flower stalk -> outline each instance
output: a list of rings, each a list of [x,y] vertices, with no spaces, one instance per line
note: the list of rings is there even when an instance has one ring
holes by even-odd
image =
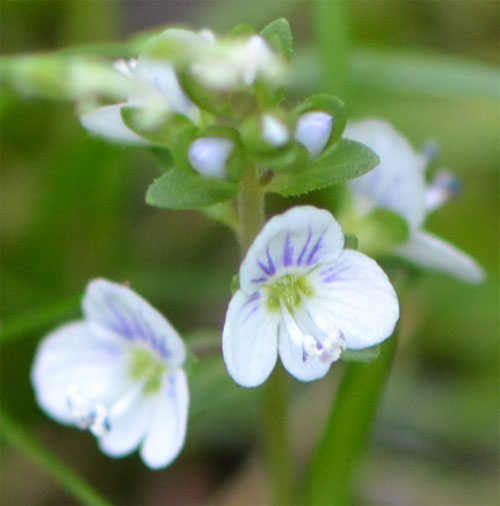
[[[282,367],[278,367],[263,387],[261,413],[264,445],[271,485],[272,504],[284,506],[292,504],[292,468],[290,450],[289,433],[287,425],[288,412],[287,401],[287,385],[288,379]],[[263,226],[265,219],[265,210],[264,193],[260,186],[257,172],[255,166],[249,166],[241,182],[241,188],[238,200],[239,228],[239,239],[242,255],[244,255]]]

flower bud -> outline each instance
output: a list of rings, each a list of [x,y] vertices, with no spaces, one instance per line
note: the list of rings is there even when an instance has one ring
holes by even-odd
[[[224,179],[228,177],[227,166],[227,161],[233,149],[234,145],[231,140],[221,137],[202,137],[193,141],[189,147],[188,152],[188,158],[191,165],[201,176],[208,178],[215,178]]]
[[[300,116],[296,124],[295,139],[304,145],[308,152],[311,159],[319,155],[328,142],[332,131],[333,123],[333,119],[331,115],[321,111],[312,111],[304,113]]]
[[[289,141],[290,135],[288,129],[285,124],[274,117],[268,114],[264,114],[261,119],[261,134],[263,139],[269,144],[275,147],[280,147],[284,145]]]

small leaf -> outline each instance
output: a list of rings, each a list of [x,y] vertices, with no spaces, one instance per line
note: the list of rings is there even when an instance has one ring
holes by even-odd
[[[201,208],[200,211],[208,217],[215,221],[216,221],[225,225],[235,232],[238,230],[238,217],[235,208],[230,201],[221,202]]]
[[[409,238],[409,226],[403,217],[387,209],[378,208],[361,218],[355,225],[354,229],[359,241],[359,249],[371,256],[376,256],[390,251],[396,247],[406,242]]]
[[[240,287],[239,274],[235,274],[237,275],[234,275],[231,281],[231,285],[230,286],[231,292],[233,295],[238,291]]]
[[[354,250],[358,249],[358,239],[356,235],[351,233],[348,233],[344,234],[344,248],[350,249],[354,249]]]
[[[197,209],[202,207],[229,200],[236,196],[238,188],[236,184],[226,181],[218,179],[206,179],[194,173],[176,169],[172,169],[154,181],[148,189],[146,197],[146,202],[150,205],[157,207],[173,209]]]
[[[342,139],[329,148],[306,168],[298,173],[278,175],[272,179],[266,190],[270,192],[278,193],[284,196],[291,196],[303,194],[332,185],[341,183],[364,174],[376,166],[379,162],[378,157],[366,146],[351,140]]]
[[[176,114],[167,114],[161,123],[150,126],[146,123],[151,112],[154,117],[154,113],[146,108],[128,107],[121,107],[121,113],[122,119],[127,126],[137,134],[158,146],[170,147],[175,145],[180,134],[184,131],[194,129],[195,127],[192,121],[184,115]],[[156,124],[158,118],[154,118]]]
[[[347,349],[342,352],[340,359],[346,362],[362,362],[367,363],[372,361],[378,358],[380,354],[380,346],[376,345],[369,348],[362,349],[358,350],[353,350]]]
[[[293,50],[293,39],[291,29],[288,21],[284,18],[279,18],[266,25],[259,33],[268,41],[270,46],[276,51],[283,55],[289,62],[292,58]]]

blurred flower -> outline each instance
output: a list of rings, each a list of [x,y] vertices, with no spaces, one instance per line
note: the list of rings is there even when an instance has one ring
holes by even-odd
[[[281,121],[270,114],[266,113],[261,116],[261,134],[263,139],[270,145],[274,147],[281,147],[288,143],[290,136],[287,126]]]
[[[295,139],[304,145],[308,152],[311,160],[316,157],[322,152],[329,140],[333,126],[333,120],[332,115],[321,111],[312,111],[302,114],[297,121],[295,135]]]
[[[191,165],[200,175],[206,178],[215,178],[224,179],[228,176],[226,163],[234,147],[233,142],[227,138],[219,137],[202,137],[193,141],[188,149],[188,158]]]
[[[257,386],[266,380],[276,363],[278,352],[285,368],[299,380],[308,381],[323,377],[345,348],[359,349],[375,345],[390,336],[399,317],[399,308],[396,294],[386,275],[375,261],[356,251],[343,250],[344,236],[340,226],[329,212],[308,206],[294,208],[269,220],[250,248],[240,268],[240,288],[230,301],[223,333],[223,354],[229,373],[237,383],[248,387]]]
[[[387,208],[402,216],[407,222],[410,228],[410,239],[393,252],[420,266],[439,270],[467,282],[478,283],[484,279],[484,271],[472,258],[449,243],[423,230],[423,224],[428,214],[438,208],[456,193],[457,187],[456,179],[448,172],[439,172],[430,184],[425,183],[425,170],[428,163],[428,157],[421,153],[415,152],[410,144],[389,123],[376,119],[368,119],[347,125],[344,137],[363,143],[372,149],[380,157],[380,163],[376,168],[362,177],[351,180],[349,184],[356,208],[362,215],[378,207]]]
[[[183,446],[186,429],[189,398],[186,376],[182,368],[186,355],[184,344],[175,330],[164,317],[139,296],[127,287],[101,279],[89,283],[82,304],[85,319],[64,325],[45,337],[37,351],[32,371],[32,382],[39,405],[50,416],[59,422],[90,430],[98,439],[101,450],[109,456],[116,457],[127,455],[139,447],[142,459],[150,468],[159,468],[168,465],[178,454]]]
[[[145,128],[152,128],[163,121],[170,114],[176,113],[186,116],[195,122],[199,121],[200,113],[198,108],[188,97],[180,85],[173,63],[165,59],[152,58],[145,53],[136,60],[119,60],[115,62],[114,67],[116,71],[134,81],[134,89],[129,95],[126,102],[100,107],[81,116],[81,122],[84,127],[91,132],[114,141],[139,144],[148,144],[147,140],[139,135],[126,125],[122,116],[122,108],[127,107],[136,108],[142,112],[139,118]],[[153,39],[149,43],[167,42],[173,40],[179,43],[195,45],[210,45],[213,41],[213,34],[206,30],[197,33],[186,30],[174,29],[168,29]]]
[[[195,55],[190,67],[191,74],[201,85],[220,91],[236,91],[251,86],[257,81],[262,81],[274,87],[284,86],[288,78],[286,61],[281,57],[272,51],[265,39],[259,35],[254,35],[246,39],[236,39],[228,41],[215,41],[213,45],[205,47]]]

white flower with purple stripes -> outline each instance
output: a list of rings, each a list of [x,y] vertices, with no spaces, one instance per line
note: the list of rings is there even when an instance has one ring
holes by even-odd
[[[440,171],[428,185],[425,180],[425,171],[430,159],[423,153],[416,152],[406,139],[387,122],[377,119],[366,119],[348,125],[344,132],[344,136],[367,145],[380,157],[380,164],[364,176],[349,181],[349,185],[357,212],[362,215],[378,207],[390,209],[403,217],[408,223],[410,230],[410,236],[408,241],[394,250],[393,253],[423,267],[441,271],[470,283],[480,283],[484,278],[484,272],[480,265],[471,257],[446,241],[424,230],[423,226],[428,214],[439,208],[456,193],[457,182],[454,176],[446,171]]]
[[[223,333],[223,354],[229,373],[237,383],[247,387],[257,386],[266,380],[274,367],[279,353],[283,366],[299,380],[308,381],[323,377],[345,348],[358,349],[373,346],[390,336],[399,317],[399,306],[395,292],[386,275],[375,261],[356,251],[344,250],[344,237],[341,227],[329,212],[308,206],[294,208],[270,220],[252,244],[240,268],[240,288],[234,295],[229,305]]]
[[[82,304],[85,319],[64,325],[47,336],[39,346],[32,370],[32,382],[39,405],[50,416],[59,422],[90,430],[98,439],[101,450],[109,456],[116,457],[127,455],[139,447],[142,459],[151,469],[167,466],[179,453],[184,443],[186,430],[189,396],[186,376],[182,368],[186,355],[184,344],[175,330],[163,316],[129,288],[103,279],[97,279],[89,283]]]

